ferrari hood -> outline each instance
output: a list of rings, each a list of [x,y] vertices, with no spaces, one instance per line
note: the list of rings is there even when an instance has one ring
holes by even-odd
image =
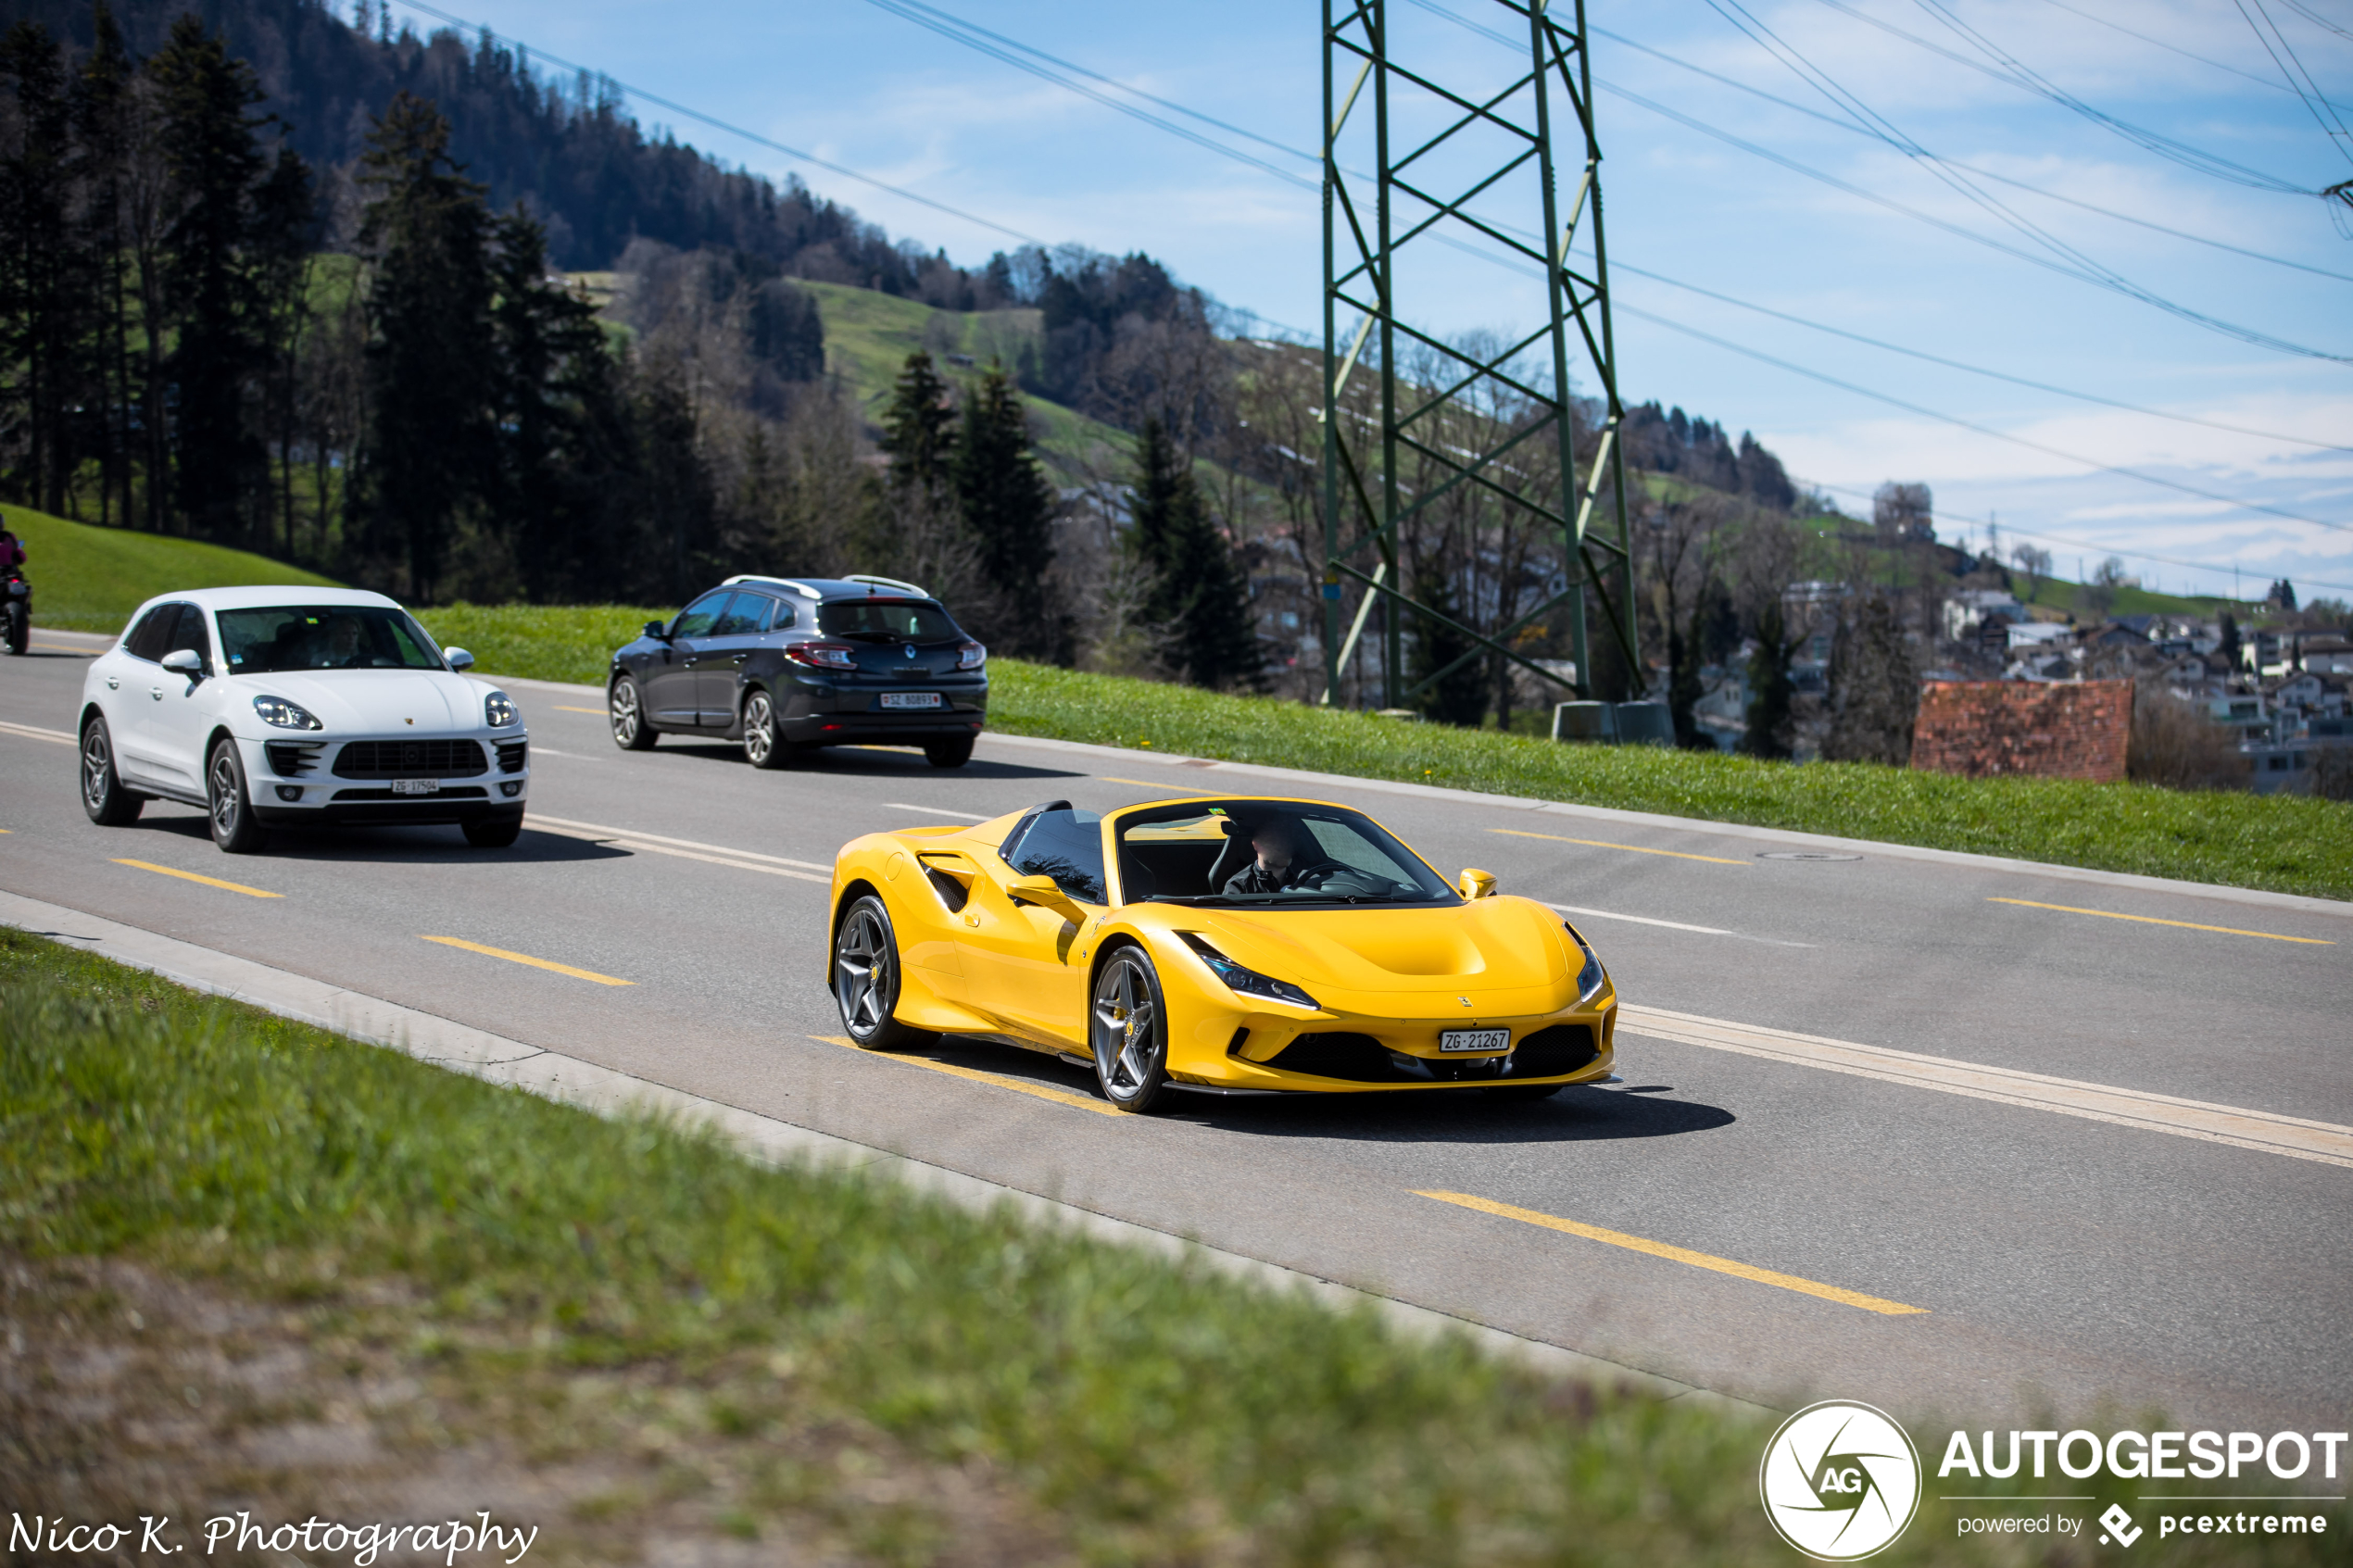
[[[1492,992],[1560,984],[1569,976],[1555,914],[1526,899],[1501,896],[1450,908],[1409,909],[1236,910],[1189,908],[1171,928],[1195,932],[1239,963],[1308,987],[1361,992]]]
[[[484,696],[490,687],[448,671],[401,670],[337,670],[230,677],[241,698],[271,694],[297,704],[317,717],[330,734],[437,734],[479,732],[484,725]]]

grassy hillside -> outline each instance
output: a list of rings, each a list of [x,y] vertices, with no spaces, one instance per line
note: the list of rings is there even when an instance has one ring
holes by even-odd
[[[1544,738],[1380,720],[1368,715],[993,659],[990,725],[1003,732],[1631,809],[2353,900],[2353,805],[2289,796],[2176,792],[2149,786],[2027,778],[1975,779],[1859,764],[1768,762],[1710,752],[1564,746]],[[601,684],[611,650],[664,610],[459,606],[421,615],[435,636],[475,651],[484,673]]]
[[[158,594],[195,588],[246,584],[338,585],[331,579],[257,555],[192,540],[78,523],[20,507],[6,506],[0,512],[26,545],[26,576],[32,584],[35,625],[114,633],[140,603]]]

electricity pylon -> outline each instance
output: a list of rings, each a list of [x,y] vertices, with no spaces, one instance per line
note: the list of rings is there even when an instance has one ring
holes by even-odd
[[[1557,19],[1546,0],[1491,0],[1499,22],[1528,44],[1525,62],[1499,84],[1463,69],[1405,64],[1390,46],[1390,0],[1324,0],[1324,465],[1326,703],[1330,703],[1375,601],[1385,603],[1382,694],[1391,708],[1491,649],[1558,685],[1570,684],[1511,648],[1512,636],[1567,604],[1579,692],[1593,693],[1585,601],[1590,587],[1630,671],[1637,671],[1617,390],[1584,0],[1559,0],[1574,25]],[[1523,508],[1560,533],[1567,586],[1491,635],[1477,633],[1411,599],[1400,574],[1401,529],[1416,514],[1464,485],[1498,505]],[[1438,245],[1504,253],[1541,270],[1548,306],[1544,325],[1485,358],[1413,325],[1439,303],[1433,293],[1404,299],[1414,264]],[[1402,624],[1408,614],[1451,625],[1474,640],[1473,651],[1403,688]],[[1604,415],[1580,468],[1570,406],[1572,338],[1599,394]],[[1554,119],[1563,107],[1582,146],[1581,170],[1564,221],[1555,176]],[[1526,444],[1550,442],[1555,451],[1558,483],[1533,487],[1504,459]],[[1474,445],[1432,435],[1441,409],[1476,403],[1516,410],[1513,420],[1453,420],[1451,429],[1478,431]],[[1378,377],[1378,416],[1348,412],[1342,395],[1358,369]],[[1342,579],[1361,583],[1365,595],[1344,638],[1340,625]],[[1403,458],[1443,477],[1409,495],[1400,479]],[[1582,219],[1593,246],[1590,273],[1569,254]],[[1419,381],[1402,373],[1401,348],[1418,352]]]

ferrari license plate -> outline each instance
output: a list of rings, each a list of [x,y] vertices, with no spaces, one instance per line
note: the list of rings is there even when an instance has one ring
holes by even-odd
[[[1508,1049],[1510,1043],[1508,1029],[1444,1030],[1439,1038],[1441,1052],[1495,1052]]]
[[[439,781],[423,779],[396,779],[391,782],[392,793],[397,796],[425,796],[438,793],[441,786]]]
[[[933,692],[890,692],[880,695],[880,706],[886,709],[937,709],[943,704],[940,694]]]

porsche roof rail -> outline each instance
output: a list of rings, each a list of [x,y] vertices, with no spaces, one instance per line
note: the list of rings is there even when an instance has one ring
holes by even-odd
[[[900,591],[921,597],[930,597],[926,591],[920,586],[900,580],[871,574],[849,574],[841,580],[869,585],[870,592],[876,587],[887,588]]]
[[[724,580],[722,585],[732,585],[744,583],[772,583],[787,588],[807,598],[817,599],[823,597],[817,591],[799,582],[763,574],[736,574]]]

